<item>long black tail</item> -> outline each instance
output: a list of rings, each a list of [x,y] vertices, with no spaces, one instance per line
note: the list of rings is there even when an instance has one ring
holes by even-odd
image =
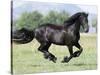
[[[35,34],[34,30],[30,30],[24,29],[24,34],[21,35],[24,37],[17,39],[19,38],[15,39],[17,38],[12,38],[12,42],[13,41],[18,44],[24,44],[28,43],[32,41],[35,35]]]

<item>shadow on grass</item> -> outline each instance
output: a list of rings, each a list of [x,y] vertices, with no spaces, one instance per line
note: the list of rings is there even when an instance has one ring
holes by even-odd
[[[98,65],[96,64],[87,64],[81,63],[79,64],[74,64],[72,65],[78,66],[82,66],[93,65]]]
[[[96,64],[90,64],[80,63],[76,64],[78,63],[74,64],[70,64],[66,66],[89,66],[98,65]]]
[[[36,67],[40,67],[42,65],[32,65],[30,66]]]
[[[80,63],[76,64],[78,63],[74,64],[70,64],[64,63],[66,64],[55,64],[57,66],[58,65],[62,66],[60,65],[67,66],[94,66],[92,65],[97,66],[97,64],[90,64]],[[54,63],[53,65],[39,65],[35,64],[30,66],[36,67],[47,66],[54,66]]]

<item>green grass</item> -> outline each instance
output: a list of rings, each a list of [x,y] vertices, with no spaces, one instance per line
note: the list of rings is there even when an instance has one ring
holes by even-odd
[[[32,73],[43,72],[47,72],[68,71],[85,70],[92,70],[97,69],[97,49],[96,45],[97,43],[96,36],[97,38],[96,34],[83,34],[81,35],[80,44],[82,45],[83,49],[84,49],[82,53],[79,57],[75,58],[74,58],[68,63],[61,63],[61,60],[62,62],[64,56],[69,55],[69,53],[67,47],[65,46],[52,45],[49,50],[52,53],[57,57],[57,62],[55,63],[52,62],[43,58],[43,54],[36,49],[39,47],[39,44],[35,39],[31,42],[27,44],[22,44],[18,45],[14,43],[13,44],[13,49],[12,47],[13,53],[13,73],[16,74]],[[74,48],[74,51],[78,50],[76,49],[78,48]]]

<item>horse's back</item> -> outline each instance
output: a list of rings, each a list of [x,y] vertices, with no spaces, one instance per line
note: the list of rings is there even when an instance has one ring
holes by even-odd
[[[64,44],[62,43],[63,39],[63,35],[64,37],[63,32],[63,26],[59,26],[52,24],[44,24],[42,25],[37,28],[36,28],[35,32],[36,38],[39,42],[50,42],[55,43]]]

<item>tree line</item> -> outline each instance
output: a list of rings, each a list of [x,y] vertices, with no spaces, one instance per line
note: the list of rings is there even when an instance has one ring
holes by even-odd
[[[25,27],[23,28],[34,29],[36,27],[45,23],[49,23],[56,24],[60,25],[63,24],[64,21],[68,19],[69,15],[70,14],[64,11],[60,12],[55,11],[51,11],[46,14],[43,14],[37,11],[32,11],[34,12],[23,12],[18,19],[13,21],[13,26],[14,28],[18,28],[19,29]]]

